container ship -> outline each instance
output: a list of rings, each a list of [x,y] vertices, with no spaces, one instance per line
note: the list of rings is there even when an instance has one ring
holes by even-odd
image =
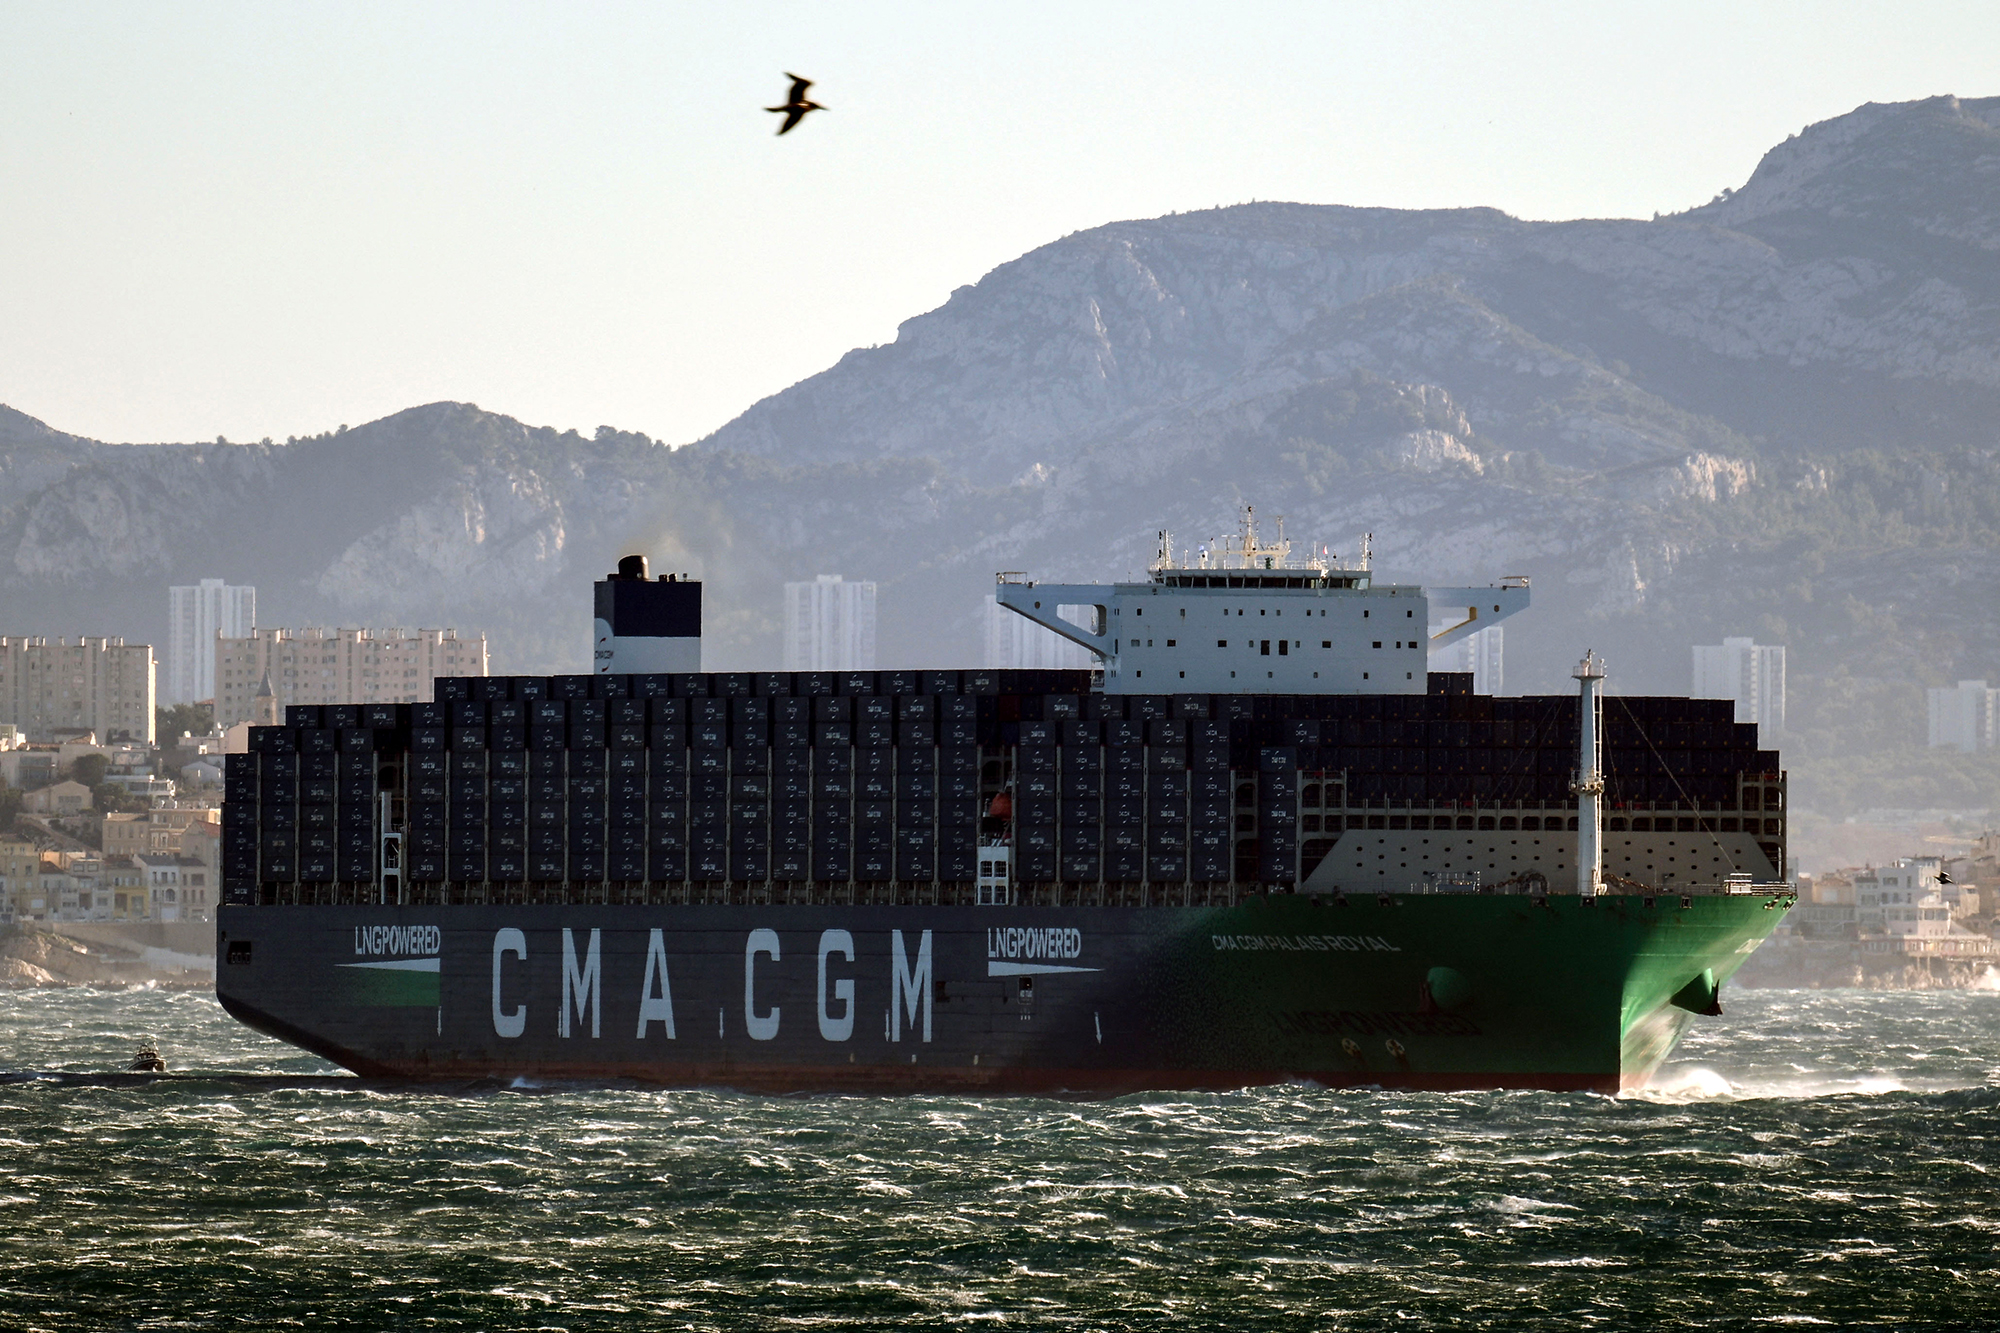
[[[619,1080],[777,1092],[1028,1092],[1087,1095],[1302,1081],[1424,1089],[1531,1088],[1611,1092],[1643,1083],[1785,911],[1785,773],[1726,701],[1605,694],[1603,662],[1586,655],[1574,694],[1500,698],[1474,693],[1470,674],[1428,672],[1428,654],[1527,607],[1528,579],[1446,590],[1375,582],[1368,559],[1294,558],[1287,541],[1262,542],[1247,511],[1239,535],[1179,556],[1166,534],[1143,580],[1064,586],[999,574],[998,603],[1091,650],[1095,670],[701,672],[699,581],[650,574],[637,556],[596,587],[596,671],[577,676],[440,678],[431,703],[286,708],[227,761],[217,997],[238,1020],[367,1076],[392,1079]]]

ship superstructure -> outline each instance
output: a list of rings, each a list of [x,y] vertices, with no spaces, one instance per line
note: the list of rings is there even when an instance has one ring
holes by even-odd
[[[1348,567],[1323,550],[1296,561],[1280,520],[1275,541],[1260,540],[1254,508],[1245,507],[1238,533],[1177,556],[1171,534],[1163,531],[1145,582],[1102,585],[1037,584],[1011,572],[998,575],[997,602],[1089,649],[1102,664],[1102,692],[1116,694],[1168,693],[1421,695],[1427,692],[1427,654],[1528,608],[1529,579],[1511,576],[1489,587],[1437,588],[1375,583],[1365,540],[1360,558]],[[1464,617],[1436,635],[1429,630],[1431,608],[1465,611]]]
[[[1247,521],[1240,542],[1177,561],[1166,538],[1148,580],[1128,585],[1041,585],[1002,575],[1001,601],[1093,647],[1101,672],[604,673],[584,676],[441,679],[432,704],[294,709],[229,762],[218,994],[244,1020],[369,1073],[613,1075],[774,1088],[1121,1088],[1228,1085],[1292,1077],[1434,1086],[1616,1087],[1644,1076],[1784,907],[1783,772],[1719,701],[1612,697],[1581,709],[1576,695],[1496,700],[1423,668],[1430,606],[1464,607],[1463,633],[1527,605],[1527,580],[1445,591],[1373,583],[1366,561],[1294,564]],[[1600,853],[1577,823],[1602,807]]]

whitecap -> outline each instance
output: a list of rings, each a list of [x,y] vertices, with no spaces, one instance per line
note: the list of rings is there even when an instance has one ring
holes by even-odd
[[[1647,1085],[1633,1091],[1636,1095],[1664,1101],[1685,1101],[1729,1097],[1737,1091],[1728,1079],[1711,1069],[1696,1065],[1683,1066],[1666,1066],[1657,1071]]]

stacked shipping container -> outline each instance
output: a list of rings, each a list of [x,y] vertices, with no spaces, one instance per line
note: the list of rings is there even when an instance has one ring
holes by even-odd
[[[284,727],[254,729],[251,754],[230,757],[225,824],[225,889],[231,901],[330,901],[376,882],[380,819],[404,835],[403,881],[418,897],[501,893],[532,884],[589,897],[607,886],[971,884],[980,837],[1010,836],[1017,884],[1296,884],[1331,844],[1298,836],[1301,806],[1407,809],[1571,806],[1577,707],[1574,696],[1499,699],[1469,694],[1469,680],[1440,674],[1427,696],[1110,695],[1090,692],[1088,672],[990,671],[444,678],[432,704],[291,707]],[[1756,749],[1755,727],[1735,725],[1728,701],[1611,698],[1603,718],[1609,806],[1730,811],[1731,825],[1777,795],[1776,754]],[[1758,821],[1781,866],[1782,819]]]

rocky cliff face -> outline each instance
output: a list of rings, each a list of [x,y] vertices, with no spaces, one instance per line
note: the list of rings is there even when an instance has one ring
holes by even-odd
[[[902,328],[894,344],[864,351],[751,409],[708,443],[783,458],[931,455],[1007,481],[1032,464],[1066,456],[1078,436],[1135,438],[1162,417],[1280,403],[1309,385],[1362,372],[1451,392],[1491,449],[1533,449],[1564,467],[1599,468],[1754,440],[1817,450],[1872,444],[1885,407],[1917,389],[1937,409],[1900,430],[1900,443],[1991,444],[1984,417],[2000,387],[2000,318],[1992,253],[2000,238],[2000,100],[1865,106],[1774,149],[1743,189],[1684,215],[1648,222],[1523,223],[1486,209],[1428,213],[1267,204],[1108,226],[1065,238],[1003,267]]]
[[[2000,568],[2000,98],[1866,106],[1775,147],[1744,186],[1688,213],[1649,221],[1522,222],[1487,209],[1426,212],[1267,204],[1109,225],[1065,238],[1013,261],[903,326],[894,344],[855,352],[684,450],[602,427],[593,439],[534,428],[465,404],[431,404],[340,434],[261,445],[103,445],[0,409],[0,631],[164,633],[164,585],[204,576],[256,583],[264,620],[482,627],[503,670],[581,668],[589,584],[628,547],[707,577],[712,664],[775,665],[779,581],[833,570],[883,583],[883,659],[918,666],[975,661],[978,604],[999,567],[1088,579],[1140,569],[1160,527],[1193,541],[1227,530],[1240,500],[1286,516],[1292,536],[1348,550],[1368,531],[1386,575],[1458,583],[1524,572],[1536,577],[1536,607],[1509,635],[1510,687],[1555,689],[1584,645],[1610,646],[1625,689],[1684,690],[1690,643],[1743,632],[1790,643],[1804,714],[1821,693],[1922,731],[1903,703],[1918,681],[2000,673],[1991,588]]]

